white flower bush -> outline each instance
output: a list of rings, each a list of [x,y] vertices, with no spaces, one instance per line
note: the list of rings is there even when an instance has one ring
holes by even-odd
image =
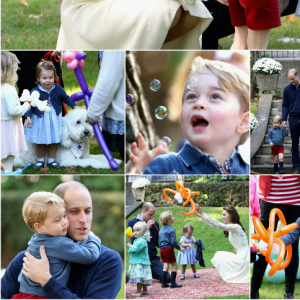
[[[250,113],[250,129],[251,131],[255,129],[257,127],[258,127],[259,124],[258,121],[254,115],[255,114]]]
[[[136,179],[134,182],[133,180],[132,187],[133,188],[140,189],[144,189],[146,186],[150,184],[150,181],[148,179],[144,178],[140,178]]]
[[[281,73],[283,66],[278,62],[272,59],[268,58],[263,58],[259,60],[254,64],[253,69],[254,73],[260,75],[266,75],[281,74]]]

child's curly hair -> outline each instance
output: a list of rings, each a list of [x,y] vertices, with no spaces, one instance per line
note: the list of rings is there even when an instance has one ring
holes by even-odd
[[[43,70],[48,71],[53,71],[54,73],[54,82],[56,82],[57,78],[58,78],[55,66],[48,60],[42,59],[38,64],[36,68],[36,78],[38,79],[40,78],[40,74]],[[39,82],[36,82],[36,84],[39,84]]]
[[[193,232],[194,231],[194,227],[190,224],[185,224],[187,225],[184,225],[182,233],[184,234],[188,232],[188,231],[192,231]]]
[[[170,210],[165,212],[164,212],[160,215],[159,220],[162,225],[167,225],[172,216],[173,216],[171,211]]]
[[[13,85],[17,82],[18,79],[17,72],[18,67],[16,55],[8,51],[1,51],[1,84],[6,83]]]
[[[141,231],[141,236],[147,237],[146,238],[148,242],[149,242],[151,238],[150,233],[148,229],[147,225],[144,221],[140,221],[134,224],[136,225],[133,226],[133,230],[135,227],[140,229]]]

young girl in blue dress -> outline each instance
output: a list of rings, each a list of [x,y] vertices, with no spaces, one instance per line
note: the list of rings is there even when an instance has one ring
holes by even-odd
[[[147,289],[147,285],[152,285],[152,274],[150,265],[151,265],[148,252],[148,247],[147,242],[149,242],[151,237],[147,225],[144,221],[139,221],[133,226],[133,230],[135,238],[133,245],[127,242],[128,251],[130,255],[130,260],[129,262],[130,266],[128,271],[130,275],[130,279],[128,283],[137,284],[137,293],[130,294],[132,296],[139,297],[142,295],[146,295],[150,293]]]
[[[192,225],[188,224],[183,227],[183,235],[180,240],[180,242],[181,246],[185,248],[185,253],[181,252],[179,252],[177,260],[177,263],[182,265],[182,274],[180,279],[183,280],[185,279],[185,275],[186,267],[187,265],[191,265],[194,274],[194,278],[200,278],[200,276],[196,274],[196,269],[195,264],[200,262],[195,259],[196,253],[195,249],[193,245],[196,242],[194,237],[192,236],[193,234],[194,229]]]
[[[50,111],[41,112],[37,107],[33,107],[25,114],[26,120],[24,127],[25,134],[25,138],[36,145],[36,150],[38,161],[34,167],[36,169],[40,168],[44,166],[44,159],[45,145],[48,145],[48,157],[47,166],[58,168],[59,166],[55,159],[57,149],[57,145],[61,142],[62,130],[62,102],[63,102],[72,108],[79,108],[70,98],[62,87],[55,83],[57,78],[56,70],[54,66],[50,61],[42,60],[37,66],[36,71],[36,75],[38,86],[30,92],[37,91],[41,94],[39,100],[44,101],[48,100],[47,106],[50,107]]]

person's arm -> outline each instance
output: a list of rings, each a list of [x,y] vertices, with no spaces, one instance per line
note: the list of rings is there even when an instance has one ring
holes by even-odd
[[[273,146],[272,139],[272,130],[270,129],[268,133],[267,139],[269,144],[270,144],[271,148]]]
[[[61,99],[61,101],[65,103],[67,105],[72,108],[78,107],[79,109],[79,107],[76,103],[72,101],[70,97],[69,97],[64,89],[58,85],[57,87],[60,89]]]
[[[287,129],[286,128],[286,124],[285,127],[283,131],[283,136],[288,136],[289,133]]]
[[[68,238],[64,237],[60,239],[59,247],[57,253],[57,258],[61,259],[65,261],[76,263],[87,265],[93,264],[99,257],[101,250],[101,243],[100,239],[96,236],[90,236],[80,244],[75,243],[74,241]]]
[[[300,235],[300,218],[298,218],[296,222],[298,225],[299,226],[295,229],[289,232],[280,238],[285,244],[287,246],[295,242]]]
[[[12,260],[1,279],[1,299],[11,299],[14,294],[18,294],[20,286],[18,281],[18,277],[22,269],[24,253],[26,251],[22,251],[24,252],[21,252]]]
[[[181,249],[180,245],[178,243],[176,238],[176,234],[175,230],[172,230],[170,233],[170,241],[173,246],[174,247],[179,250]]]
[[[112,250],[105,247],[106,248],[101,255],[98,261],[96,262],[95,271],[93,274],[92,280],[90,281],[86,290],[81,298],[68,288],[63,285],[54,278],[52,277],[47,283],[44,287],[44,291],[45,290],[49,299],[115,299],[121,288],[123,266],[122,261],[120,256],[117,252]],[[80,282],[77,284],[80,285]]]
[[[287,97],[286,93],[286,89],[284,89],[283,94],[282,111],[282,124],[285,124],[287,120],[287,118],[289,111],[289,106]]]
[[[147,247],[147,243],[146,245],[141,238],[140,240],[137,239],[134,243],[134,244],[129,246],[128,252],[129,254],[134,253],[138,253],[142,251],[145,246]]]
[[[95,88],[91,97],[90,104],[87,113],[89,118],[95,121],[99,119],[101,115],[105,112],[110,105],[114,98],[121,84],[124,77],[124,66],[125,62],[124,51],[105,51],[103,59]]]
[[[16,91],[15,88],[11,87],[9,90],[9,95],[7,95],[6,102],[7,110],[9,115],[13,117],[23,116],[31,107],[29,103],[27,102],[26,102],[22,105],[20,105],[20,102]]]

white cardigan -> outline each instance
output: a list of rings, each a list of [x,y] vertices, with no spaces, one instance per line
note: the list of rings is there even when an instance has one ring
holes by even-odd
[[[125,121],[125,51],[104,51],[103,58],[99,74],[95,88],[91,98],[90,104],[88,110],[88,117],[94,120],[98,120],[103,113],[106,112],[106,116],[117,121]]]
[[[30,104],[28,102],[24,103],[21,107],[20,103],[16,89],[11,85],[7,83],[3,83],[5,84],[1,84],[1,121],[3,121],[10,120],[19,116],[23,116],[30,108]]]
[[[61,25],[57,45],[58,50],[65,49],[76,50],[80,49],[93,50],[123,50],[172,49],[201,49],[201,40],[200,36],[209,25],[213,18],[201,0],[69,0],[63,2],[61,8]],[[176,13],[180,6],[191,15],[199,18],[199,24],[194,29],[183,36],[171,42],[164,44],[165,39],[167,35]]]

